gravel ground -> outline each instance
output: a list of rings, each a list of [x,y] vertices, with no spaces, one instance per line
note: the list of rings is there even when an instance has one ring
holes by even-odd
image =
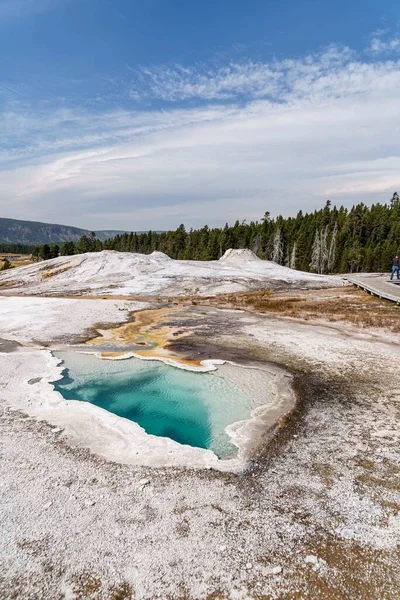
[[[396,380],[400,355],[399,345],[385,341],[385,332],[355,337],[350,330],[226,312],[205,311],[204,326],[184,342],[221,351],[236,348],[242,358],[273,362],[295,373],[294,386],[299,398],[298,407],[270,442],[240,476],[209,470],[134,467],[106,461],[86,450],[70,447],[58,429],[27,416],[7,403],[4,382],[16,375],[0,369],[1,443],[0,516],[2,532],[0,544],[0,599],[75,600],[162,599],[301,600],[399,600],[400,483],[399,390]],[[235,340],[228,336],[224,323],[231,318],[235,320]]]

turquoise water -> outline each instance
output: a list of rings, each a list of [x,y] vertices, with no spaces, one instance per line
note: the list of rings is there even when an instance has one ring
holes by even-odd
[[[248,419],[251,411],[251,399],[239,389],[213,373],[196,373],[168,366],[157,362],[134,359],[119,361],[100,360],[92,355],[84,355],[68,351],[56,353],[64,362],[63,379],[52,383],[65,399],[86,401],[113,413],[136,422],[149,434],[171,438],[179,443],[213,450],[221,459],[236,456],[237,449],[231,442],[225,431],[226,426],[236,421]]]

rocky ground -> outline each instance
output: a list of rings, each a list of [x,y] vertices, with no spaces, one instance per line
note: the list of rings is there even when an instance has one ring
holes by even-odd
[[[292,317],[272,311],[261,313],[250,305],[234,311],[225,301],[222,308],[198,298],[166,317],[170,326],[186,333],[169,341],[169,350],[197,360],[211,357],[282,366],[294,375],[293,386],[298,398],[296,409],[282,421],[272,440],[261,446],[246,470],[236,475],[208,469],[135,467],[106,461],[82,448],[72,447],[60,429],[28,416],[9,401],[13,378],[18,378],[17,355],[22,373],[24,352],[46,352],[40,348],[82,335],[83,320],[76,316],[51,334],[51,316],[41,337],[15,325],[7,336],[7,324],[1,323],[0,334],[5,352],[0,352],[1,452],[1,488],[0,597],[7,599],[76,599],[101,600],[166,598],[180,600],[205,599],[260,600],[398,600],[400,585],[399,559],[400,525],[400,387],[397,383],[400,346],[385,325],[364,326],[346,321],[345,315],[337,322],[321,315]],[[102,322],[115,323],[129,318],[129,302],[81,300],[104,303]],[[83,307],[86,328],[94,327],[94,317]]]
[[[400,351],[398,345],[385,337],[385,331],[355,333],[353,326],[331,326],[247,312],[234,312],[196,305],[181,313],[178,323],[191,331],[181,342],[181,352],[202,356],[217,353],[241,361],[272,361],[295,373],[294,386],[300,403],[269,444],[260,451],[246,470],[238,475],[206,470],[142,468],[107,462],[83,449],[69,447],[60,430],[10,407],[4,392],[6,380],[16,375],[1,371],[1,520],[2,524],[0,598],[117,600],[126,598],[225,599],[397,599],[400,587],[399,560],[400,520],[399,388],[396,383]],[[229,333],[226,322],[235,323]]]

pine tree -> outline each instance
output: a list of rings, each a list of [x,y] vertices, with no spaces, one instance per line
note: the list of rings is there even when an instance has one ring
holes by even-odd
[[[49,245],[48,244],[44,244],[44,245],[40,247],[40,254],[39,252],[40,258],[42,258],[43,260],[47,260],[51,258],[51,250]]]
[[[63,256],[67,256],[75,254],[75,246],[74,242],[70,241],[64,243],[61,249],[61,255]]]

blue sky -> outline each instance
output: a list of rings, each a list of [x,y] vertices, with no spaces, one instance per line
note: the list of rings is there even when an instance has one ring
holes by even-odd
[[[202,0],[0,0],[0,216],[65,223],[91,228],[154,229],[173,228],[183,222],[188,226],[214,225],[237,219],[260,219],[265,211],[287,215],[320,207],[329,196],[337,204],[386,201],[400,185],[400,3],[386,0],[321,1],[287,0]]]

